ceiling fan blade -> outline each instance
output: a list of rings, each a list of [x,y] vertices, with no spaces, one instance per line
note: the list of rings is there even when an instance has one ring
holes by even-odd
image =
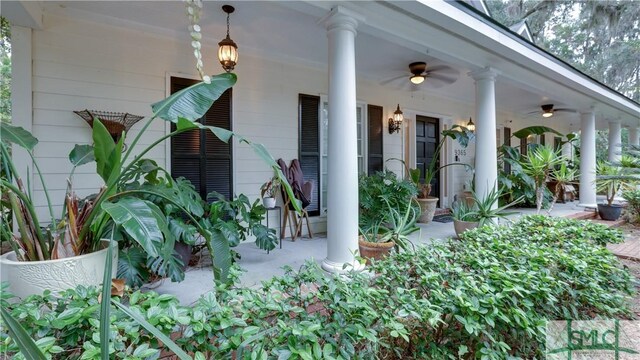
[[[573,109],[563,108],[557,108],[559,109],[555,109],[554,112],[560,112],[573,113],[577,113],[577,110]]]
[[[408,81],[409,76],[405,74],[394,77],[384,80],[379,83],[382,85],[387,85],[392,82],[396,81],[400,79],[407,78]]]
[[[460,74],[459,70],[456,69],[446,65],[434,65],[436,66],[431,66],[427,67],[427,73],[437,73],[443,75],[447,75],[456,77]]]
[[[447,81],[443,81],[442,79],[435,77],[430,76],[425,79],[425,81],[420,85],[427,88],[434,89],[441,88],[443,87],[451,84],[451,82]]]
[[[457,77],[449,76],[444,75],[436,73],[429,73],[426,80],[438,81],[442,83],[444,87],[444,85],[448,85],[452,84],[457,81]]]

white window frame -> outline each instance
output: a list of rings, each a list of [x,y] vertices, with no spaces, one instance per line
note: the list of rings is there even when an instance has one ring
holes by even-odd
[[[322,122],[326,119],[328,120],[328,111],[326,117],[324,111],[326,103],[328,110],[328,99],[327,95],[321,95],[320,98],[319,134],[320,140],[320,174],[319,178],[320,186],[319,192],[320,196],[320,216],[326,216],[327,208],[327,192],[326,187],[327,185],[324,180],[327,170],[324,165],[324,159],[327,158],[326,162],[328,166],[328,154],[327,143],[324,142],[326,129]],[[361,136],[361,144],[358,157],[362,159],[362,169],[360,169],[359,174],[363,173],[367,173],[368,165],[368,122],[367,103],[363,101],[357,101],[356,106],[362,110],[360,110],[361,118],[360,130]]]

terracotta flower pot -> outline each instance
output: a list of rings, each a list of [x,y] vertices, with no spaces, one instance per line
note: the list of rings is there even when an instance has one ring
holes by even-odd
[[[430,223],[433,219],[435,212],[437,203],[439,199],[435,197],[429,197],[427,198],[418,198],[416,199],[420,205],[421,213],[418,219],[418,223]]]
[[[102,240],[102,249],[95,252],[78,256],[54,260],[38,261],[17,261],[16,255],[13,251],[0,256],[0,267],[1,281],[9,283],[9,292],[21,299],[34,294],[42,294],[44,290],[49,290],[55,293],[76,287],[80,285],[89,286],[96,286],[102,284],[106,263],[109,240]],[[113,263],[112,268],[112,276],[117,275],[118,255],[118,245],[115,241],[112,248]]]
[[[393,242],[376,243],[365,241],[363,236],[359,236],[359,246],[360,256],[366,259],[366,265],[370,264],[370,259],[380,260],[385,258],[389,254],[391,250],[396,244]]]
[[[453,224],[454,222],[454,227],[457,237],[460,237],[465,231],[477,228],[480,224],[477,222],[471,222],[458,220],[454,219]]]

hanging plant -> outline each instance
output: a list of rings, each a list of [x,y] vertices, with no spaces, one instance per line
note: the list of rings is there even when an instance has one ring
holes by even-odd
[[[202,0],[185,0],[186,12],[190,22],[189,29],[191,40],[191,45],[194,50],[194,55],[196,59],[196,68],[203,82],[209,84],[211,81],[211,77],[205,74],[203,68],[203,64],[201,50],[201,44],[200,40],[202,39],[201,28],[199,24],[200,16],[202,10],[203,4]]]

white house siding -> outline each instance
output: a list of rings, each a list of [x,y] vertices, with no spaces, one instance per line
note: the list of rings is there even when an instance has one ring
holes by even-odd
[[[46,179],[53,202],[61,205],[66,185],[66,178],[71,168],[67,156],[75,143],[91,143],[90,127],[71,111],[89,109],[125,112],[147,116],[151,115],[150,104],[165,97],[167,74],[195,75],[193,54],[187,38],[177,41],[171,37],[46,13],[44,20],[44,30],[33,30],[33,133],[40,141],[35,154]],[[298,94],[327,94],[326,66],[317,66],[253,56],[241,48],[239,63],[236,69],[239,80],[233,91],[233,130],[256,142],[263,143],[276,159],[281,157],[288,161],[298,156]],[[408,124],[418,114],[442,117],[447,126],[466,123],[474,111],[473,104],[466,104],[429,93],[413,96],[408,92],[381,86],[359,76],[357,100],[384,107],[384,159],[404,157],[405,147],[411,139],[387,131],[387,121],[399,102],[402,109],[406,109]],[[271,170],[246,146],[234,145],[234,190],[236,194],[243,193],[254,199],[259,197],[259,186],[272,175]],[[82,196],[96,191],[102,185],[91,164],[77,169],[73,187]],[[449,200],[462,191],[462,185],[472,175],[459,168],[449,172],[451,188],[446,189]],[[216,48],[205,45],[203,56],[207,73],[220,73],[220,67],[216,60]],[[165,123],[158,119],[142,138],[139,145],[149,144],[165,133]],[[47,215],[41,183],[32,180],[39,216]],[[147,155],[162,164],[166,164],[165,148],[160,146]],[[326,231],[324,217],[312,218],[314,232]],[[128,138],[129,144],[144,120],[132,128]],[[398,162],[387,165],[401,175],[402,168]],[[467,160],[473,164],[473,145],[467,149]],[[448,148],[448,158],[452,158],[452,149]],[[61,206],[55,206],[58,214]]]

